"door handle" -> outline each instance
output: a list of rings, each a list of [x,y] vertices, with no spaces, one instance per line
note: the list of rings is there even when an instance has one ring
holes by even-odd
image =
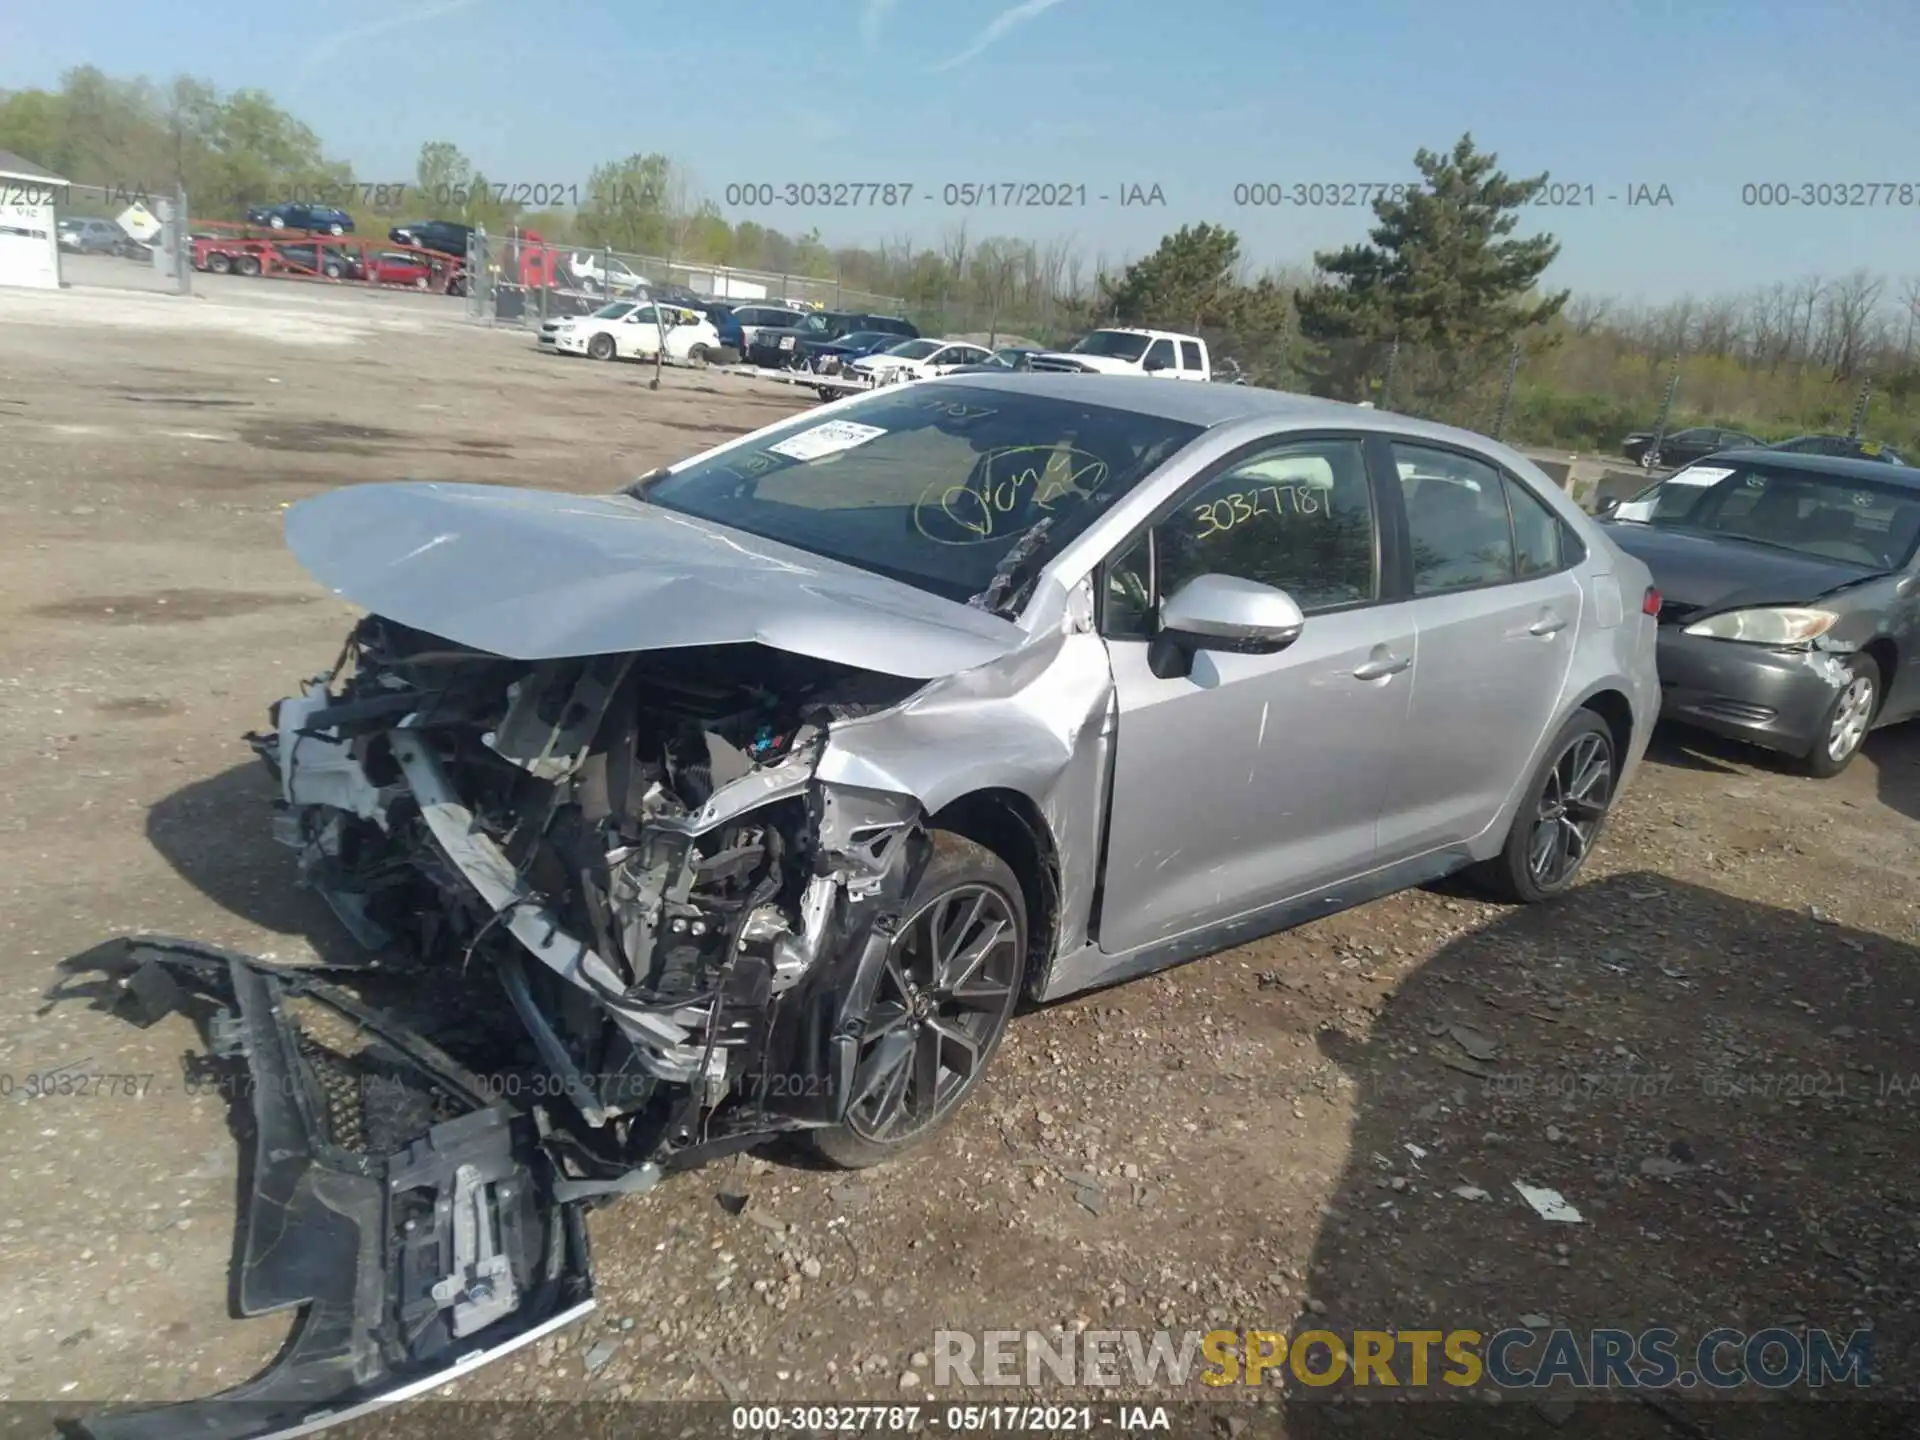
[[[1412,657],[1398,657],[1390,655],[1369,661],[1352,671],[1354,679],[1371,680],[1383,678],[1403,672],[1412,665]]]
[[[1550,613],[1543,616],[1528,628],[1528,633],[1533,636],[1544,637],[1554,635],[1567,626],[1568,622],[1559,616]]]

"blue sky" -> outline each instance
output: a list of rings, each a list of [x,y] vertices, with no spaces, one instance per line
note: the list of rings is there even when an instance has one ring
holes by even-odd
[[[722,209],[796,232],[816,224],[831,243],[910,235],[929,243],[963,220],[971,233],[1072,239],[1088,259],[1136,257],[1184,221],[1229,223],[1257,263],[1285,263],[1365,235],[1366,209],[1235,206],[1236,184],[1389,183],[1409,178],[1416,148],[1443,148],[1467,130],[1509,170],[1593,189],[1594,209],[1540,208],[1529,222],[1564,241],[1551,283],[1652,302],[1864,267],[1894,276],[1920,272],[1919,7],[1910,0],[1612,0],[1575,6],[1516,0],[1349,0],[1311,7],[1190,0],[713,0],[694,6],[643,0],[341,0],[245,8],[132,0],[71,0],[0,13],[0,87],[53,83],[64,67],[89,62],[117,75],[195,73],[224,88],[263,86],[317,130],[363,181],[410,180],[421,141],[454,139],[494,182],[580,184],[596,162],[636,151],[665,151],[718,201],[730,183],[894,182],[916,187],[909,207]],[[1778,182],[1909,184],[1914,203],[1901,207],[1781,209],[1743,205],[1743,185]],[[945,185],[1010,181],[1087,186],[1089,204],[1054,210],[946,207]],[[1165,207],[1122,207],[1097,196],[1159,185]],[[1628,207],[1633,185],[1668,186],[1672,205]]]

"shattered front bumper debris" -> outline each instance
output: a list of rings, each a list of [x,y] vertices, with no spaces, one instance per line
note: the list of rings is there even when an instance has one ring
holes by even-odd
[[[145,1025],[182,1010],[201,1025],[212,1063],[243,1071],[241,1126],[252,1142],[234,1287],[237,1309],[250,1317],[303,1306],[295,1331],[270,1370],[216,1397],[156,1408],[103,1412],[79,1423],[94,1440],[224,1440],[305,1433],[438,1387],[585,1315],[594,1305],[582,1204],[557,1197],[555,1173],[529,1116],[489,1095],[483,1082],[437,1048],[324,980],[205,944],[162,937],[137,937],[104,945],[67,965],[109,975],[115,996]]]

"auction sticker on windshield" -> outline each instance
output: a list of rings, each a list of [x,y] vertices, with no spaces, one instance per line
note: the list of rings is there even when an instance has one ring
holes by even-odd
[[[772,452],[800,461],[808,461],[862,445],[886,433],[885,428],[845,421],[834,421],[825,423],[766,447]]]
[[[1734,474],[1734,469],[1729,467],[1717,467],[1697,466],[1680,471],[1669,477],[1666,483],[1684,485],[1710,486]]]

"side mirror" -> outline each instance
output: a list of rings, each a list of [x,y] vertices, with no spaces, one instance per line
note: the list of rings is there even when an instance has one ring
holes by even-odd
[[[1276,653],[1296,642],[1306,621],[1295,599],[1280,589],[1237,577],[1220,574],[1203,574],[1188,582],[1162,603],[1148,661],[1155,674],[1164,679],[1189,672],[1194,652],[1211,651],[1252,654]]]
[[[1169,362],[1163,360],[1149,359],[1143,363],[1143,370],[1149,373],[1158,372],[1172,368]]]

